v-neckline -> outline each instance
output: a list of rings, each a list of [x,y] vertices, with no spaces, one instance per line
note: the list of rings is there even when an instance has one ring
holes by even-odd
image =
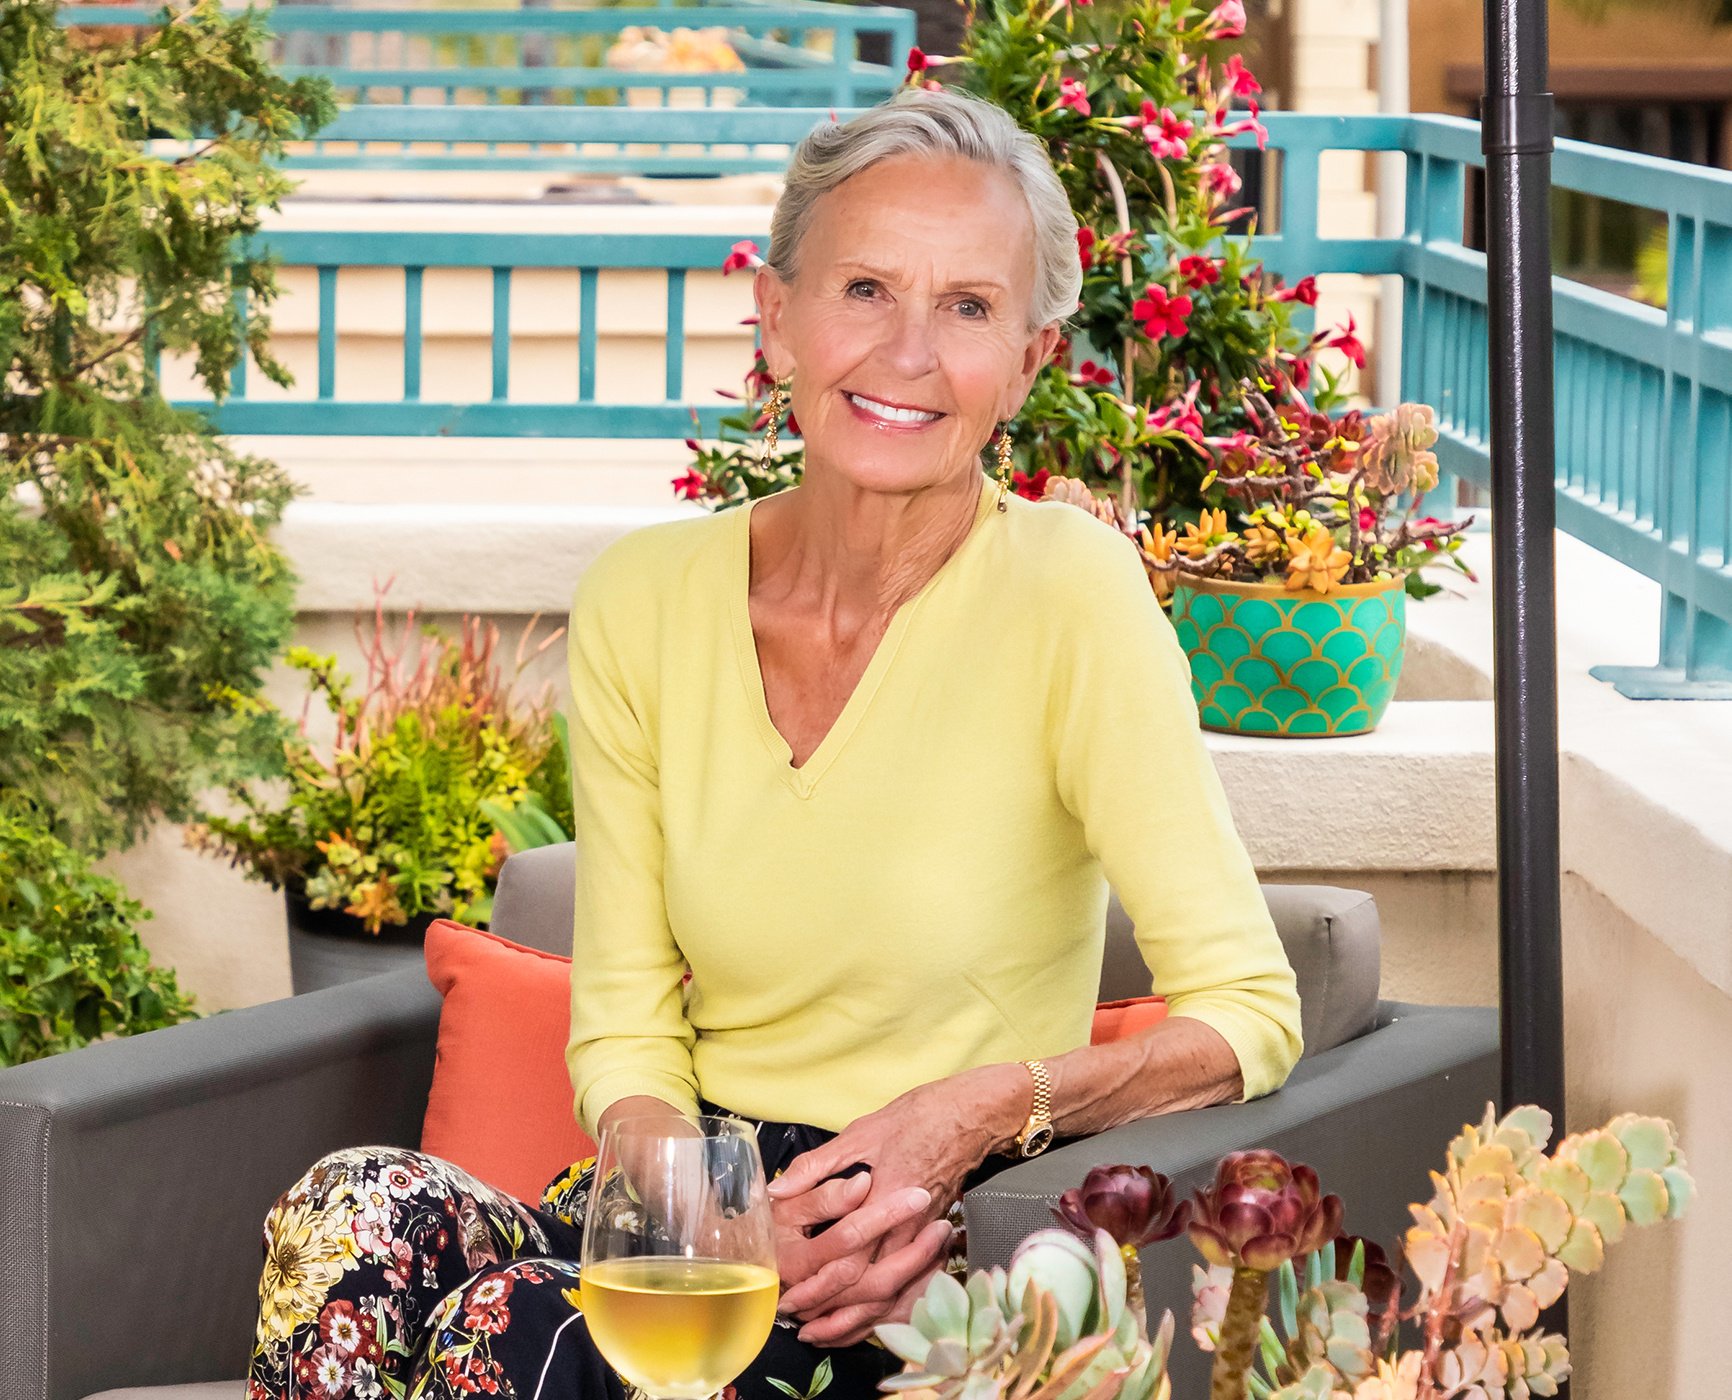
[[[751,556],[750,514],[757,500],[739,506],[729,591],[734,636],[741,676],[755,725],[784,782],[801,798],[809,798],[860,724],[904,639],[916,609],[974,541],[992,504],[993,483],[982,475],[979,496],[968,534],[919,590],[897,608],[854,689],[824,736],[801,767],[793,767],[793,751],[771,718],[749,607]]]

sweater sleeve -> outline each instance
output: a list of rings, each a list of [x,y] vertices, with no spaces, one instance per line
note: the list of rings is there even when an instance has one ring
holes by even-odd
[[[578,1119],[593,1135],[606,1108],[627,1096],[648,1095],[695,1113],[699,1093],[691,1057],[694,1035],[684,1013],[682,989],[685,961],[668,925],[662,880],[663,846],[656,753],[644,715],[650,710],[654,663],[642,600],[647,592],[604,553],[586,573],[573,606],[568,645],[572,697],[570,747],[578,863],[572,973],[571,1032],[566,1055]]]
[[[1064,620],[1053,719],[1059,797],[1083,826],[1086,840],[1133,922],[1140,949],[1171,1014],[1201,1021],[1219,1032],[1237,1056],[1246,1100],[1280,1087],[1302,1052],[1297,984],[1200,733],[1186,658],[1134,552],[1090,522],[1092,550],[1077,580],[1087,582],[1086,606],[1072,607]]]

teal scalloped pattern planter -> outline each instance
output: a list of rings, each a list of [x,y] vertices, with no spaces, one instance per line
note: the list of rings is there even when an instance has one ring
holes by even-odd
[[[1370,732],[1381,719],[1396,689],[1404,653],[1406,593],[1400,578],[1344,588],[1338,593],[1290,592],[1276,585],[1226,583],[1210,580],[1182,580],[1175,587],[1171,618],[1190,663],[1201,724],[1209,730],[1276,737],[1332,737]]]

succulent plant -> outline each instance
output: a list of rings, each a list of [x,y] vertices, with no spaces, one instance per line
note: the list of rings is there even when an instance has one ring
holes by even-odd
[[[1322,1194],[1317,1175],[1309,1166],[1291,1164],[1275,1152],[1257,1150],[1230,1154],[1220,1162],[1214,1184],[1196,1193],[1194,1214],[1188,1228],[1193,1243],[1210,1263],[1268,1272],[1286,1261],[1320,1248],[1338,1235],[1344,1210],[1339,1196]]]
[[[1141,1315],[1127,1307],[1125,1272],[1119,1246],[1102,1230],[1087,1245],[1066,1231],[1050,1228],[1026,1239],[1007,1268],[976,1272],[965,1287],[945,1273],[936,1274],[907,1323],[879,1327],[878,1339],[906,1364],[904,1371],[883,1383],[888,1392],[927,1392],[944,1400],[1170,1400],[1166,1368],[1173,1325],[1169,1314],[1152,1341],[1145,1336]]]
[[[1351,1386],[1372,1373],[1375,1365],[1366,1296],[1362,1290],[1344,1281],[1331,1279],[1305,1291],[1296,1305],[1298,1332],[1292,1349],[1312,1362],[1311,1370],[1320,1364]]]
[[[1507,1332],[1517,1335],[1534,1327],[1542,1310],[1560,1298],[1571,1272],[1591,1273],[1603,1264],[1605,1245],[1619,1240],[1630,1223],[1646,1224],[1681,1214],[1695,1192],[1669,1122],[1626,1114],[1599,1130],[1566,1138],[1550,1158],[1543,1152],[1551,1131],[1550,1115],[1527,1107],[1496,1121],[1489,1110],[1480,1127],[1467,1129],[1452,1143],[1447,1173],[1435,1176],[1431,1203],[1413,1208],[1414,1226],[1405,1237],[1408,1261],[1428,1295],[1452,1291],[1461,1302],[1478,1301],[1481,1313],[1496,1309]],[[1461,1320],[1471,1330],[1482,1330],[1492,1319],[1468,1313]]]
[[[1091,1169],[1080,1186],[1064,1192],[1053,1212],[1060,1222],[1086,1240],[1102,1229],[1120,1246],[1136,1248],[1175,1237],[1185,1229],[1190,1217],[1191,1204],[1178,1197],[1169,1178],[1145,1166],[1104,1166]]]

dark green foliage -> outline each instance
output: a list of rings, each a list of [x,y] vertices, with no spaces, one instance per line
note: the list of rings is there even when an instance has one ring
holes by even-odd
[[[113,881],[92,872],[87,860],[15,810],[0,810],[0,1068],[77,1048],[111,1033],[136,1033],[176,1023],[194,1014],[190,1000],[180,992],[172,972],[152,967],[135,927],[150,916]]]
[[[0,8],[0,587],[0,788],[24,799],[64,840],[96,853],[131,841],[156,817],[186,818],[198,788],[265,769],[280,753],[280,725],[254,701],[265,671],[291,630],[293,578],[266,537],[294,492],[276,467],[231,452],[199,416],[175,410],[160,395],[151,351],[182,357],[218,396],[246,347],[261,371],[279,383],[288,377],[268,353],[265,308],[276,292],[272,265],[242,249],[289,185],[268,163],[286,140],[315,129],[331,112],[322,84],[278,80],[264,59],[259,21],[225,18],[211,5],[172,13],[158,30],[96,35],[60,28],[52,4],[29,0]],[[147,136],[181,142],[165,155],[146,149]],[[244,329],[233,308],[237,292],[250,303]]]

